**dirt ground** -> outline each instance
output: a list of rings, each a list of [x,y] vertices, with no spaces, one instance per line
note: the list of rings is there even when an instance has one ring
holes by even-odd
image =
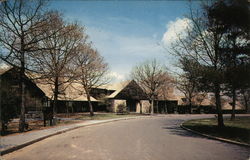
[[[44,121],[42,120],[37,120],[33,119],[35,120],[28,120],[28,128],[26,132],[34,131],[36,130],[40,130],[48,128],[55,127],[55,126],[49,126],[49,121],[46,122],[46,127],[44,127]],[[12,135],[20,133],[18,130],[19,120],[17,119],[13,119],[8,125],[8,127],[6,133],[3,135],[2,136]],[[57,114],[57,117],[61,118],[78,119],[84,116],[86,116],[89,114],[85,113],[71,113],[69,114]],[[60,125],[70,124],[72,123],[76,123],[80,121],[70,120],[60,120],[56,126]]]

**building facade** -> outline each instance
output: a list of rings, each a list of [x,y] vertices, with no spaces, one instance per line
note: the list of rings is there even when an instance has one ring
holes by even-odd
[[[1,103],[4,104],[13,105],[16,109],[19,115],[20,113],[21,108],[20,103],[20,97],[21,99],[20,92],[19,73],[18,69],[14,68],[4,68],[6,69],[1,69],[0,76],[0,81]],[[42,108],[47,105],[47,100],[48,100],[44,92],[29,78],[25,75],[24,77],[25,91],[25,111],[26,113],[31,112],[42,112]],[[5,102],[5,101],[9,101],[10,102]]]

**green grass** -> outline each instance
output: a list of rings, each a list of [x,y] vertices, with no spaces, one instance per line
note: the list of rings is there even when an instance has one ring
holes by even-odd
[[[136,113],[124,114],[108,113],[95,113],[94,116],[91,117],[88,112],[84,114],[70,115],[71,116],[64,115],[60,115],[60,117],[70,118],[74,118],[74,120],[60,120],[56,123],[59,125],[61,125],[77,123],[87,120],[104,120],[120,118],[132,117],[139,116],[148,115],[146,114],[140,114]]]
[[[91,117],[90,115],[84,115],[81,117],[80,117],[76,119],[83,120],[104,120],[118,118],[132,117],[137,116],[142,116],[139,114],[120,114],[110,113],[107,113],[103,114],[95,114],[95,115]]]
[[[232,121],[231,122],[230,118],[224,118],[224,122],[225,126],[224,128],[218,128],[217,125],[217,120],[215,119],[206,119],[190,120],[183,123],[183,126],[193,130],[196,131],[209,135],[215,136],[232,140],[240,142],[242,142],[250,144],[250,117],[239,117]]]

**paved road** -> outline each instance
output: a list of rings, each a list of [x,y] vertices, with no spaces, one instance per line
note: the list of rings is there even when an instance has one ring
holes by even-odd
[[[202,116],[173,115],[165,118],[160,117],[130,120],[114,122],[97,125],[81,128],[58,135],[49,138],[4,156],[3,159],[32,160],[43,160],[47,159],[56,160],[68,160],[72,159],[95,160],[245,160],[249,158],[250,154],[249,148],[243,147],[204,138],[193,134],[180,128],[179,124],[185,120],[193,118],[201,118]]]

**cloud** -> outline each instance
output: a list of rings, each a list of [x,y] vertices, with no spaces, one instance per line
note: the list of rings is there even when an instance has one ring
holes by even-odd
[[[125,76],[122,74],[116,73],[118,72],[111,71],[109,74],[110,78],[111,77],[113,81],[121,81],[125,80]]]
[[[87,29],[87,34],[91,35],[90,36],[91,41],[93,41],[96,48],[102,52],[102,54],[107,55],[111,55],[115,54],[115,56],[120,55],[120,56],[125,54],[127,56],[132,56],[130,55],[137,56],[149,56],[153,55],[150,53],[158,54],[156,53],[160,53],[163,51],[162,47],[158,45],[158,41],[152,36],[153,37],[140,36],[122,35],[118,33],[112,32],[98,28],[97,28],[92,27]]]
[[[121,48],[120,49],[129,56],[137,56],[150,57],[153,55],[151,54],[157,55],[158,53],[158,55],[162,53],[163,49],[158,45],[156,40],[151,37],[133,37],[129,36],[131,37],[119,37],[119,43],[121,44]],[[125,45],[122,45],[123,44]]]
[[[191,20],[187,18],[178,18],[174,21],[170,21],[166,26],[167,29],[162,38],[162,40],[163,44],[167,46],[176,41],[178,36],[184,37],[188,35],[186,33],[185,35],[185,30],[186,30],[188,26],[189,28],[191,24]]]
[[[112,77],[119,81],[129,78],[129,74],[133,66],[134,66],[146,60],[155,58],[159,60],[165,61],[165,54],[166,54],[164,50],[161,46],[156,43],[160,41],[160,39],[155,39],[152,35],[148,36],[139,36],[120,34],[116,32],[109,31],[102,28],[94,27],[87,27],[87,33],[90,37],[90,39],[93,43],[94,46],[106,60],[109,63]]]

